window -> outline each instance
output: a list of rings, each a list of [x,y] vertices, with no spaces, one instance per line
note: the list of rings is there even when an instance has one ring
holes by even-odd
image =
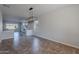
[[[6,24],[6,29],[9,30],[13,30],[17,28],[19,26],[16,24]]]

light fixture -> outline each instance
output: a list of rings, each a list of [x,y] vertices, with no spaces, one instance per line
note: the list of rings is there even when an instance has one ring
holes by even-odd
[[[33,11],[33,9],[35,8],[31,7],[30,6],[29,11],[28,23],[30,23],[34,21],[33,18],[34,18]]]
[[[29,15],[28,19],[27,17],[28,23],[30,23],[34,22],[34,21],[38,18],[34,16],[34,7],[31,7],[28,9]]]
[[[29,7],[29,10],[33,10],[32,6],[30,9]]]

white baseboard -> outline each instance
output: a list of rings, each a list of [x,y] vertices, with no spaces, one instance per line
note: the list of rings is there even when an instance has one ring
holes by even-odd
[[[51,38],[48,38],[44,36],[40,35],[34,35],[42,38],[43,38],[56,42],[69,46],[79,49],[79,46],[67,43],[54,40],[55,39],[51,40]]]

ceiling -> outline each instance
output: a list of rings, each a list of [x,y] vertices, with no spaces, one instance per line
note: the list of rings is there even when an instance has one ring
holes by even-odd
[[[52,10],[54,10],[61,7],[67,6],[67,4],[7,4],[11,7],[9,8],[2,6],[2,8],[3,14],[8,15],[13,15],[25,17],[29,16],[28,12],[30,7],[33,7],[34,9],[34,13],[36,16],[39,15],[43,14]]]
[[[2,5],[0,5],[0,7],[2,11],[3,15],[8,16],[14,16],[25,17],[25,18],[29,17],[29,8],[31,7],[35,8],[32,10],[34,10],[33,14],[35,14],[33,15],[37,17],[51,11],[55,10],[62,7],[68,6],[68,4],[8,4],[9,6],[9,8],[5,7]]]

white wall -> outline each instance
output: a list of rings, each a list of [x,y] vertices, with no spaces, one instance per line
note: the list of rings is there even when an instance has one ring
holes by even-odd
[[[2,14],[0,10],[0,32],[2,32],[3,28],[2,18]]]
[[[3,31],[3,22],[2,13],[0,9],[0,41],[4,39],[13,38],[13,31]]]
[[[39,18],[39,22],[38,27],[36,31],[35,35],[45,38],[49,39],[50,40],[62,43],[68,45],[79,48],[79,5],[72,5],[72,6],[61,8],[46,14],[45,15],[41,15]]]
[[[0,40],[1,40],[1,35],[3,35],[1,33],[2,32],[2,15],[0,10]],[[0,41],[1,42],[1,41]]]
[[[0,32],[0,40],[2,40],[12,38],[14,37],[13,31],[2,31],[4,32]]]

